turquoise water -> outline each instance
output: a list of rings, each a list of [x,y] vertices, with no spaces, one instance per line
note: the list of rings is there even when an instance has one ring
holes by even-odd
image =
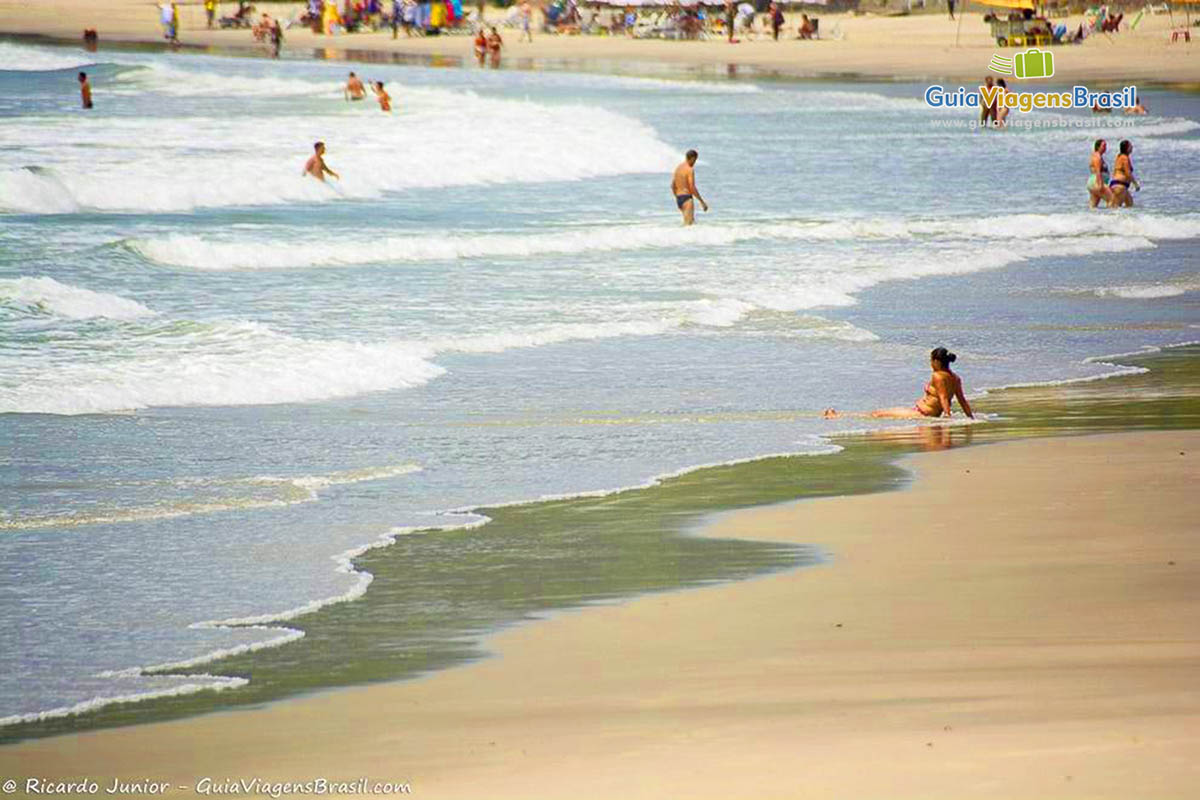
[[[975,133],[937,127],[917,85],[722,82],[359,65],[360,75],[386,80],[398,114],[342,101],[343,64],[77,51],[0,42],[0,345],[0,718],[15,719],[101,704],[113,698],[239,686],[235,680],[142,675],[140,666],[192,663],[297,637],[285,628],[221,627],[225,621],[273,622],[364,591],[372,578],[349,566],[352,552],[414,529],[482,522],[469,508],[626,487],[703,464],[831,449],[819,436],[864,422],[820,420],[820,409],[909,404],[921,389],[929,347],[955,349],[969,389],[1103,376],[1120,368],[1090,357],[1199,339],[1200,97],[1144,89],[1154,116],[1117,127]],[[1086,161],[1096,135],[1135,140],[1140,209],[1112,214],[1086,211]],[[687,147],[700,149],[699,186],[714,210],[683,231],[668,190],[668,174]],[[313,140],[324,139],[342,180],[325,187],[299,176]],[[98,108],[86,115],[77,108],[77,68],[91,74]]]

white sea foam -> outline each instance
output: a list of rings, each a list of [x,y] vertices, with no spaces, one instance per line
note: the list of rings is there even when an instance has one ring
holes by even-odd
[[[124,71],[118,76],[113,91],[118,94],[139,94],[148,90],[161,95],[188,97],[271,97],[328,96],[341,99],[341,86],[333,75],[327,80],[320,80],[262,75],[226,75],[204,70],[192,70],[155,63]]]
[[[131,319],[155,315],[154,311],[135,301],[106,293],[93,291],[61,283],[49,277],[21,277],[13,279],[0,279],[0,306],[14,307],[27,313],[49,314],[74,319],[83,319],[101,317],[113,319]]]
[[[0,727],[23,723],[34,722],[79,715],[91,712],[110,705],[145,701],[150,699],[185,695],[206,691],[222,691],[241,687],[249,683],[248,679],[209,675],[188,675],[180,677],[180,683],[170,688],[110,696],[100,696],[68,706],[62,706],[32,713],[12,715],[0,718]]]
[[[187,324],[169,323],[138,338],[143,349],[135,358],[107,356],[102,349],[94,357],[49,365],[29,364],[23,374],[0,377],[0,412],[74,414],[103,412],[161,406],[274,404],[346,397],[373,391],[417,386],[445,372],[427,360],[428,348],[406,342],[313,341],[280,334],[258,323]]]
[[[1049,237],[1097,237],[1107,241],[1115,235],[1153,239],[1200,238],[1200,214],[1182,215],[1122,214],[1116,218],[1082,213],[1013,215],[991,219],[972,217],[922,218],[851,218],[823,221],[750,221],[685,228],[675,224],[609,225],[536,233],[495,232],[381,237],[344,237],[333,243],[323,239],[234,239],[179,234],[123,241],[123,245],[147,259],[160,264],[208,270],[271,269],[353,265],[369,263],[402,263],[479,258],[518,258],[548,255],[569,255],[610,251],[726,246],[753,240],[805,240],[834,241],[867,239],[1040,240]]]
[[[54,118],[20,118],[5,127],[14,140],[30,143],[18,153],[0,153],[0,211],[12,213],[175,212],[226,206],[278,205],[376,198],[386,193],[416,189],[520,182],[569,181],[612,175],[670,171],[677,154],[647,125],[629,117],[592,106],[547,105],[526,101],[479,98],[468,92],[425,89],[406,92],[404,105],[393,116],[374,115],[332,99],[323,111],[296,111],[284,116],[225,115],[157,118],[98,117],[65,129]],[[343,178],[323,183],[301,176],[301,168],[317,138],[328,143],[327,161]],[[481,137],[499,145],[480,148]]]
[[[206,493],[218,495],[215,499],[190,499],[143,505],[123,505],[118,508],[91,509],[70,514],[28,515],[11,515],[0,518],[0,530],[20,530],[71,527],[157,520],[228,511],[239,511],[286,506],[319,500],[319,492],[331,487],[402,476],[421,471],[415,463],[363,468],[320,475],[289,477],[257,476],[249,478],[220,478],[182,479],[170,481],[170,488],[183,489],[193,496],[199,488]]]
[[[1200,281],[1193,280],[1164,283],[1138,284],[1129,285],[1098,287],[1089,292],[1100,297],[1109,297],[1125,299],[1159,299],[1179,296],[1187,293],[1200,291]]]
[[[49,48],[32,46],[8,42],[0,42],[0,71],[20,71],[24,72],[61,70],[90,65],[96,62],[95,58],[87,54],[62,48]]]

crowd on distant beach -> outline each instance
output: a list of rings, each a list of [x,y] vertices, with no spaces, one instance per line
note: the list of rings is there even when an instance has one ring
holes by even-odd
[[[796,39],[817,39],[820,21],[804,13],[790,25],[781,3],[726,0],[722,10],[670,2],[658,7],[621,6],[618,2],[583,10],[579,0],[552,0],[538,3],[522,0],[510,7],[501,24],[519,30],[522,40],[531,41],[535,28],[548,33],[605,35],[643,38],[696,39],[707,37],[725,38],[732,44],[740,41],[739,37],[776,40],[793,33]],[[487,30],[492,27],[484,17],[484,2],[477,2],[474,9],[464,7],[463,0],[308,0],[304,12],[282,24],[283,29],[295,24],[321,35],[382,31],[390,28],[395,39],[402,30],[406,36],[424,36],[459,30]],[[218,0],[203,0],[208,27],[259,29],[261,23],[255,20],[255,9],[250,0],[237,0],[235,9],[228,16],[221,16]],[[178,11],[174,2],[162,2],[162,24],[167,38],[177,42]],[[535,25],[535,17],[540,17],[540,25]]]

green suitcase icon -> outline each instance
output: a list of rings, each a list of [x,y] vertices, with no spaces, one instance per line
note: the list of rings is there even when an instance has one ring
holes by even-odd
[[[1053,54],[1049,52],[1044,52],[1037,49],[1031,49],[1014,56],[1014,73],[1016,77],[1021,79],[1050,77],[1054,75]]]

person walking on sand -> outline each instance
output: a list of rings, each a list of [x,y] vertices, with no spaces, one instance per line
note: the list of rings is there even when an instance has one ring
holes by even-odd
[[[494,68],[499,68],[501,51],[503,46],[503,41],[495,26],[491,27],[487,42],[488,49],[490,56],[491,66]]]
[[[962,378],[951,370],[950,365],[958,357],[942,346],[932,350],[930,354],[931,379],[926,383],[923,396],[911,407],[901,407],[880,409],[870,413],[869,417],[892,419],[950,418],[952,402],[956,399],[967,417],[974,419],[974,414],[964,395]],[[838,419],[842,415],[832,407],[824,410],[822,416],[827,419]]]
[[[352,70],[349,74],[347,83],[344,89],[344,99],[348,101],[362,101],[365,97],[365,88],[361,80],[356,75]]]
[[[736,9],[734,0],[725,0],[724,21],[726,26],[727,40],[730,44],[735,43],[734,37],[735,31]]]
[[[675,168],[671,184],[671,190],[683,218],[683,226],[691,226],[694,221],[694,202],[699,201],[705,213],[710,209],[697,190],[695,183],[694,166],[698,157],[697,150],[688,150],[685,156],[685,160]]]
[[[82,106],[85,109],[93,109],[92,92],[91,87],[86,73],[81,71],[78,75],[78,80],[80,87]]]
[[[532,44],[532,19],[533,11],[529,0],[524,0],[520,5],[520,12],[522,25],[523,29],[522,34],[522,39]]]
[[[204,9],[206,14],[207,28],[211,30],[214,26],[214,22],[217,10],[217,0],[204,0]]]
[[[474,53],[480,67],[484,67],[488,48],[488,38],[484,27],[481,25],[474,40]]]
[[[171,19],[170,30],[170,39],[172,44],[179,44],[179,35],[180,19],[178,6],[175,0],[172,0],[170,4]]]
[[[326,149],[323,142],[318,141],[314,145],[314,155],[311,156],[306,163],[302,174],[313,177],[322,182],[325,182],[325,175],[328,174],[340,180],[340,175],[328,167],[325,162],[323,157]]]
[[[955,0],[947,0],[947,4],[949,13],[949,20],[955,20],[954,14],[955,4]]]
[[[780,6],[776,3],[772,2],[769,7],[769,14],[773,37],[773,41],[778,41],[779,33],[785,22],[784,15]]]
[[[273,48],[273,57],[277,59],[280,57],[281,48],[284,37],[282,25],[279,19],[275,19],[270,31],[270,37]]]
[[[1097,139],[1094,143],[1094,147],[1089,166],[1090,173],[1087,185],[1089,196],[1089,208],[1097,208],[1102,199],[1108,207],[1114,207],[1113,193],[1108,184],[1107,178],[1108,168],[1103,156],[1107,149],[1107,142],[1103,139]]]

